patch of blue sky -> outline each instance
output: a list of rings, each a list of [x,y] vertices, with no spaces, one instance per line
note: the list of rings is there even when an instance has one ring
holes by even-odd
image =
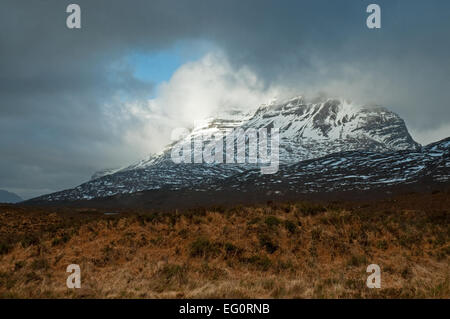
[[[134,71],[134,75],[137,79],[148,82],[152,82],[157,85],[170,79],[176,70],[184,64],[188,62],[197,60],[213,49],[213,45],[207,42],[195,40],[197,41],[185,41],[179,42],[172,46],[164,50],[148,52],[138,51],[131,54],[127,57],[127,61]]]

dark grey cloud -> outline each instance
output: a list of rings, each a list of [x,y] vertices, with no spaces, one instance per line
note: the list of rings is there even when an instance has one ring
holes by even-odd
[[[154,84],[137,79],[123,58],[134,52],[155,52],[169,48],[178,41],[207,40],[225,53],[231,63],[237,67],[248,66],[269,86],[275,83],[303,91],[326,91],[367,102],[385,104],[404,117],[419,139],[428,140],[434,129],[441,127],[439,134],[449,136],[450,66],[450,2],[441,0],[421,1],[392,0],[386,1],[347,0],[271,1],[201,0],[181,1],[159,0],[108,1],[21,1],[7,0],[1,2],[0,19],[0,146],[0,188],[16,191],[25,197],[73,186],[84,181],[94,170],[122,164],[139,156],[132,147],[123,142],[122,137],[127,127],[140,125],[140,119],[120,115],[112,122],[107,113],[122,114],[121,99],[144,101],[153,93]],[[382,7],[382,29],[369,31],[365,25],[367,4],[376,2]],[[82,30],[67,30],[65,7],[72,2],[78,3],[82,9]]]

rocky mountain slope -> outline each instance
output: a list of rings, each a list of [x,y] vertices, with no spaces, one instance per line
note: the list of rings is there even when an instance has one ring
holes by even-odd
[[[362,151],[350,151],[335,153],[316,159],[308,160],[289,165],[282,165],[277,173],[270,175],[261,175],[257,169],[248,170],[212,185],[208,185],[208,189],[225,190],[237,189],[241,192],[250,192],[256,189],[260,192],[269,192],[275,194],[291,193],[336,192],[382,188],[388,186],[413,184],[421,182],[434,183],[446,183],[450,181],[450,137],[416,150],[405,150],[384,152]]]

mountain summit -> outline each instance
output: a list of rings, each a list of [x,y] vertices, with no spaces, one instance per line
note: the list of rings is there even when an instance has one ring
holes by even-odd
[[[387,151],[398,150],[410,150],[417,149],[421,146],[413,140],[409,133],[403,120],[396,114],[380,106],[360,106],[342,99],[329,99],[319,102],[306,102],[304,98],[300,96],[279,104],[274,104],[260,107],[252,118],[244,124],[244,128],[278,127],[280,131],[280,157],[283,162],[291,163],[323,156],[337,152],[355,150]]]

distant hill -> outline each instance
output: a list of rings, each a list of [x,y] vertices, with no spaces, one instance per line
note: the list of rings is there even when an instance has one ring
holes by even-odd
[[[19,196],[15,194],[4,190],[0,190],[0,203],[17,203],[23,201],[23,199]]]

